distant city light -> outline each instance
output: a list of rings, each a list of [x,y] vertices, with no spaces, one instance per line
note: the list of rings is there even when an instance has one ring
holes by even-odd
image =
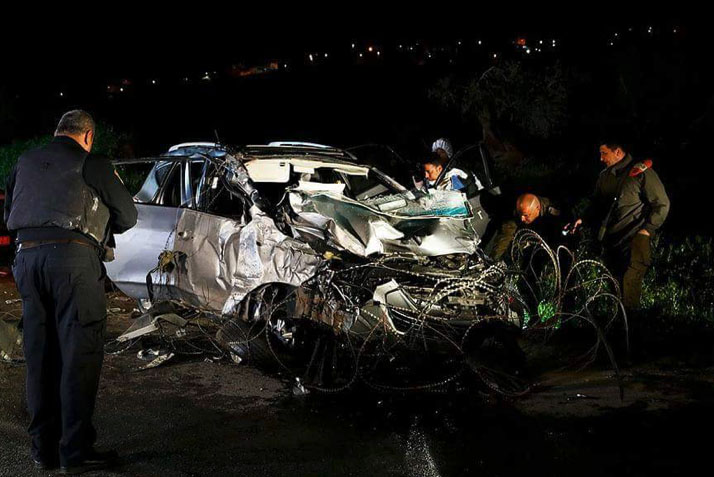
[[[410,43],[401,43],[388,45],[393,50],[395,45],[400,51],[416,52],[415,54],[404,56],[421,65],[428,59],[437,59],[434,61],[446,61],[450,64],[458,64],[461,56],[460,49],[453,47],[465,45],[469,48],[473,45],[483,46],[486,42],[482,39],[448,40],[440,44],[428,43],[421,45],[419,41],[401,38]],[[644,35],[639,38],[651,42],[654,38],[654,24],[640,23],[626,28],[622,32],[609,30],[601,40],[600,45],[611,48],[615,46],[624,47],[633,35]],[[527,54],[542,59],[542,55],[531,55],[536,52],[552,55],[559,43],[558,39],[545,36],[537,40],[532,37],[531,44],[527,43],[527,32],[521,32],[522,36],[511,37],[511,45]],[[269,64],[234,67],[231,76],[240,76],[260,74],[270,71],[289,68],[289,64],[272,59]],[[354,53],[358,53],[360,59],[366,59],[367,63],[374,59],[370,54],[374,54],[381,58],[381,49],[384,45],[377,46],[373,43],[361,40],[359,45],[356,40],[350,44]],[[116,79],[105,87],[109,96],[130,91],[134,94],[138,94],[140,90],[131,89],[135,79]],[[323,64],[327,65],[328,61],[320,62],[320,58],[338,58],[348,53],[331,50],[333,54],[323,51],[303,52],[309,63]],[[203,75],[192,73],[188,77],[177,77],[187,84],[200,84],[201,80],[210,81],[221,78],[218,71],[205,71]],[[682,29],[677,25],[665,25],[657,24],[659,38],[669,30],[673,34],[678,34]],[[496,48],[504,52],[506,60],[511,58],[513,50],[499,47],[495,44],[490,44],[488,48]],[[141,82],[148,81],[150,85],[159,85],[159,78],[144,78]],[[494,59],[500,59],[500,53],[491,51],[490,56]],[[58,91],[56,97],[64,98],[66,96],[64,91]],[[177,80],[162,77],[162,84]],[[488,49],[479,49],[483,54],[488,53]],[[388,53],[387,61],[398,57],[390,57]],[[676,43],[678,36],[672,38]]]

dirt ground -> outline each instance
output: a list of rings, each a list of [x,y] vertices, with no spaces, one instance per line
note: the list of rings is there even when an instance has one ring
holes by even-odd
[[[686,475],[709,461],[710,439],[700,437],[714,428],[714,369],[711,362],[672,356],[646,359],[623,370],[625,394],[621,402],[611,368],[594,366],[583,371],[547,371],[534,377],[538,389],[525,398],[512,401],[485,399],[475,394],[394,396],[367,392],[294,397],[287,382],[246,365],[237,365],[230,361],[207,362],[201,357],[175,359],[154,369],[138,370],[145,362],[138,359],[135,348],[122,354],[106,355],[95,418],[101,448],[115,448],[123,458],[121,467],[92,475],[180,476],[215,475],[269,476],[364,475],[412,476],[509,475],[532,473],[547,475]],[[0,476],[49,475],[30,466],[23,365],[0,362]],[[114,338],[129,326],[133,302],[116,291],[110,295],[109,336]],[[22,310],[11,277],[0,277],[0,317],[14,326]]]

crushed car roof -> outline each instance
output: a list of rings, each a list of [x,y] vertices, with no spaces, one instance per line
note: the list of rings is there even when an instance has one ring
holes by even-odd
[[[180,144],[169,147],[169,151],[160,155],[138,158],[113,160],[114,163],[121,164],[162,161],[173,161],[195,156],[206,156],[217,159],[224,158],[228,153],[244,160],[285,158],[289,156],[313,161],[354,166],[357,160],[352,154],[341,149],[325,146],[290,143],[283,143],[286,145],[259,145],[229,146],[206,142],[197,142]]]

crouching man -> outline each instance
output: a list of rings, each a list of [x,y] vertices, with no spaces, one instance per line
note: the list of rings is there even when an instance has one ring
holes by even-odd
[[[490,256],[496,260],[501,260],[509,248],[518,228],[526,227],[535,231],[552,247],[556,246],[562,240],[561,233],[564,224],[569,220],[570,214],[548,198],[530,193],[521,194],[516,200],[515,210],[510,217],[500,218],[496,217],[497,228],[494,236],[487,249]]]

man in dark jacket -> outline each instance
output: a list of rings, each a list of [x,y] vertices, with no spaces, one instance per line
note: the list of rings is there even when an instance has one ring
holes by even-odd
[[[662,226],[669,212],[670,202],[663,185],[657,174],[652,168],[652,161],[648,160],[637,162],[627,153],[622,145],[617,143],[603,143],[600,147],[600,158],[606,167],[600,174],[596,183],[592,204],[585,216],[584,220],[578,219],[574,224],[573,231],[583,222],[588,222],[598,233],[598,238],[602,243],[607,264],[622,283],[624,305],[628,310],[633,311],[639,309],[644,276],[651,263],[651,240],[656,231]]]
[[[95,133],[94,121],[85,111],[73,110],[62,116],[51,144],[22,154],[8,179],[4,215],[9,229],[17,233],[18,252],[12,269],[23,304],[24,349],[27,375],[27,399],[31,422],[28,430],[32,440],[32,459],[39,468],[52,468],[60,464],[62,473],[77,473],[109,466],[116,458],[116,452],[98,452],[93,448],[96,437],[92,419],[102,362],[106,322],[106,301],[104,293],[104,268],[102,261],[109,234],[123,232],[136,224],[137,214],[132,198],[106,158],[90,155]]]
[[[494,220],[500,223],[488,248],[490,256],[499,261],[507,251],[519,227],[526,227],[536,231],[552,248],[562,240],[561,231],[563,226],[569,219],[570,215],[548,198],[530,193],[520,194],[516,201],[515,210],[499,222],[498,215],[494,213]]]

